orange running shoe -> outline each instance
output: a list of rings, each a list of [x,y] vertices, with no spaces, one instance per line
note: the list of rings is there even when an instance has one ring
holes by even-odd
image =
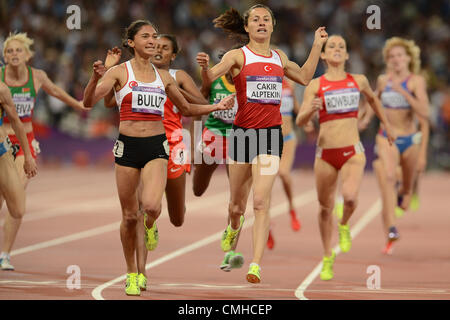
[[[301,227],[301,223],[300,222],[297,218],[295,210],[291,210],[290,212],[291,218],[291,226],[294,231],[299,231]]]
[[[272,235],[271,230],[269,230],[269,234],[267,243],[267,247],[271,250],[273,249],[274,245],[274,239]]]

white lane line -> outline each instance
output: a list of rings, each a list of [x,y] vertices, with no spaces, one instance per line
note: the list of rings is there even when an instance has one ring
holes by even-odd
[[[118,229],[120,225],[120,221],[114,223],[95,228],[80,232],[69,235],[51,240],[42,242],[32,245],[18,249],[12,251],[10,255],[14,256],[54,246],[63,244],[69,242],[78,240],[94,236],[112,231]]]
[[[146,265],[146,270],[150,269],[175,258],[219,240],[222,236],[223,230],[222,230],[191,244],[185,247],[181,248],[166,255]],[[92,296],[97,300],[104,300],[102,293],[103,290],[117,283],[126,279],[126,274],[124,274],[99,286],[92,291]],[[314,189],[312,189],[294,198],[294,205],[297,207],[305,205],[316,199],[316,193]],[[272,218],[287,212],[288,207],[287,202],[285,202],[270,208],[270,214]],[[254,217],[251,217],[244,222],[243,229],[249,228],[253,225]]]
[[[363,215],[354,226],[351,230],[351,234],[353,241],[359,233],[370,223],[381,210],[381,201],[379,198]],[[301,300],[309,300],[305,297],[304,292],[320,273],[322,266],[322,262],[320,262],[313,270],[297,288],[295,292],[296,297]],[[339,245],[336,245],[333,249],[337,256],[341,251]]]
[[[22,223],[26,222],[33,221],[55,217],[58,217],[73,214],[80,214],[95,211],[111,210],[115,209],[120,210],[120,204],[116,195],[115,197],[111,197],[93,200],[94,201],[85,201],[81,203],[73,204],[51,208],[45,208],[41,210],[35,211],[29,214],[25,214],[22,220]],[[4,222],[4,218],[0,223],[0,226],[3,226]]]
[[[121,222],[119,221],[113,223],[99,227],[61,237],[55,239],[34,244],[29,246],[14,250],[11,252],[11,256],[14,256],[54,246],[63,244],[69,242],[78,240],[94,236],[113,231],[119,228]],[[226,195],[229,192],[223,192],[207,198],[201,199],[194,201],[186,207],[189,211],[189,215],[195,215],[197,210],[201,209],[205,207],[217,206],[222,201],[227,201]],[[165,219],[169,216],[165,214],[158,219]],[[98,207],[93,207],[98,209],[102,207],[100,203]],[[85,208],[86,210],[89,208]],[[167,208],[165,211],[167,212]]]
[[[58,282],[56,281],[35,281],[17,280],[0,280],[0,284],[14,284],[33,285],[51,285],[58,284]]]

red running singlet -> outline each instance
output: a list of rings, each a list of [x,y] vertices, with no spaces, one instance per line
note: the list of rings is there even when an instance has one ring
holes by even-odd
[[[281,125],[282,121],[280,110],[282,91],[282,81],[284,76],[284,72],[279,54],[275,51],[271,49],[271,55],[268,57],[257,54],[252,51],[246,46],[241,48],[244,55],[244,64],[242,69],[238,75],[233,79],[235,85],[238,104],[238,108],[234,123],[237,126],[245,128],[266,128]]]
[[[323,107],[319,112],[319,124],[327,121],[353,117],[357,119],[360,95],[360,91],[357,83],[351,75],[347,73],[347,77],[345,79],[337,81],[330,81],[326,79],[324,75],[319,78],[319,86],[318,97],[323,99]]]
[[[152,65],[156,78],[152,83],[146,83],[136,80],[130,61],[126,61],[125,65],[127,72],[127,81],[123,87],[117,92],[114,89],[116,102],[119,107],[120,113],[120,121],[131,120],[140,121],[161,121],[164,115],[164,105],[167,99],[163,82],[156,68]]]

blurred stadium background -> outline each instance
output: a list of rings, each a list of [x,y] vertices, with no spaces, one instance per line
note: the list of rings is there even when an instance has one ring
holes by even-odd
[[[199,71],[194,59],[199,50],[209,53],[215,63],[220,51],[229,49],[234,43],[222,31],[214,29],[212,20],[231,6],[243,12],[253,4],[263,3],[271,7],[278,21],[271,42],[285,51],[291,59],[301,65],[308,55],[313,39],[315,28],[325,25],[329,34],[341,34],[346,38],[350,54],[348,70],[354,73],[365,73],[374,88],[377,75],[383,71],[382,48],[386,39],[392,36],[399,36],[415,40],[420,47],[423,73],[427,78],[431,112],[431,133],[428,162],[428,169],[450,169],[450,90],[449,86],[450,18],[450,0],[386,1],[346,0],[342,1],[324,0],[271,0],[267,1],[231,0],[189,0],[113,1],[0,0],[0,46],[11,31],[27,32],[34,41],[35,56],[29,64],[47,72],[50,78],[80,101],[90,75],[92,63],[98,59],[104,59],[108,48],[121,45],[124,29],[133,20],[145,18],[155,23],[161,33],[172,33],[177,35],[181,50],[174,64],[175,68],[182,68],[189,72],[200,86]],[[112,146],[117,134],[118,110],[104,108],[101,102],[91,112],[77,113],[41,90],[35,111],[35,133],[41,145],[40,164],[57,165],[67,164],[113,166]],[[296,166],[311,167],[314,156],[314,136],[306,136],[298,129],[299,146],[297,151]],[[381,30],[369,30],[365,24],[370,14],[366,13],[367,6],[377,4],[381,10]],[[81,8],[81,30],[68,30],[66,23],[68,18],[67,7],[75,4]],[[374,138],[378,124],[374,122],[361,136],[369,159],[373,153]],[[323,66],[320,62],[315,76],[320,76],[324,71]],[[303,88],[298,86],[296,93],[301,102]],[[130,57],[123,50],[123,60]]]

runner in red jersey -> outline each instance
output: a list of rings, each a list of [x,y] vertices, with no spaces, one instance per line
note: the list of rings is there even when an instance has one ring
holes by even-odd
[[[155,52],[157,36],[155,28],[149,21],[139,20],[132,23],[127,29],[124,45],[134,54],[134,58],[105,72],[105,67],[101,61],[94,62],[94,72],[84,92],[84,106],[91,107],[114,89],[116,101],[120,111],[119,137],[114,146],[116,181],[122,209],[122,220],[120,231],[124,254],[127,265],[127,277],[125,291],[127,295],[140,295],[141,288],[145,291],[147,279],[143,273],[139,274],[135,257],[140,245],[145,244],[148,250],[154,250],[158,243],[158,233],[155,221],[161,213],[161,203],[167,180],[167,162],[170,151],[162,121],[165,101],[170,98],[183,113],[189,115],[207,114],[215,110],[230,109],[233,105],[233,97],[222,100],[218,105],[201,105],[188,103],[179,90],[174,80],[166,70],[159,70],[149,61]],[[142,181],[142,189],[138,192],[138,186]],[[137,223],[138,219],[144,223]]]
[[[357,122],[357,115],[359,106],[360,92],[364,95],[372,108],[387,130],[388,139],[392,143],[395,139],[382,107],[381,103],[372,90],[365,76],[357,74],[351,75],[345,71],[345,63],[349,57],[346,47],[346,41],[340,36],[334,35],[329,38],[320,57],[327,63],[327,69],[324,75],[315,79],[306,87],[303,102],[296,121],[299,126],[305,125],[318,110],[320,126],[314,167],[317,193],[320,207],[319,216],[319,226],[324,249],[323,266],[320,274],[321,280],[330,280],[334,277],[333,266],[336,253],[332,251],[331,243],[333,228],[333,217],[332,212],[334,204],[336,188],[339,173],[341,173],[342,195],[344,199],[344,211],[342,219],[338,225],[339,231],[339,244],[342,252],[348,252],[351,247],[351,237],[348,222],[357,205],[357,197],[363,175],[366,160],[363,147],[360,141]]]
[[[323,26],[317,29],[312,50],[306,63],[301,67],[288,59],[283,51],[270,49],[270,41],[275,21],[272,11],[266,5],[256,5],[248,9],[242,17],[233,7],[214,20],[215,27],[221,28],[230,34],[246,37],[248,44],[240,49],[231,50],[225,54],[220,63],[211,68],[202,70],[204,78],[212,81],[231,71],[237,94],[238,109],[229,141],[229,177],[230,185],[229,224],[224,233],[221,243],[222,250],[226,252],[236,248],[238,236],[244,221],[244,215],[251,184],[247,183],[251,178],[253,182],[253,204],[255,220],[253,227],[253,257],[247,275],[247,282],[260,283],[260,264],[268,237],[270,220],[269,213],[271,192],[277,173],[283,146],[281,128],[282,121],[280,110],[282,79],[284,75],[301,84],[308,84],[315,72],[322,46],[328,37]],[[203,58],[200,53],[197,57],[199,64]]]

